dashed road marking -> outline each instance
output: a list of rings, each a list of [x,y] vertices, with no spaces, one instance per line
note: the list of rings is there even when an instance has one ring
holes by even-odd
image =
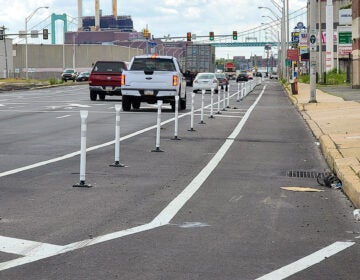
[[[63,116],[57,117],[57,119],[61,119],[64,118],[72,116],[70,115],[65,115]]]

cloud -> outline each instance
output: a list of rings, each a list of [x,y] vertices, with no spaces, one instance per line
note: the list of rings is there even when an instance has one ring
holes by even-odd
[[[169,15],[177,15],[179,14],[178,10],[177,10],[173,8],[168,8],[160,7],[159,9],[159,13],[160,12],[168,16]]]

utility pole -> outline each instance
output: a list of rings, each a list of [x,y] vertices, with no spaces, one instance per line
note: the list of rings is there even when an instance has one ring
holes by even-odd
[[[327,72],[331,71],[334,67],[334,55],[333,48],[334,50],[333,35],[334,31],[333,26],[333,1],[331,0],[327,0],[326,13],[326,72]]]
[[[358,32],[360,29],[360,2],[358,1],[354,1],[352,7],[352,16],[353,14],[352,23],[353,45],[353,62],[352,60],[353,66],[353,75],[352,88],[356,88],[360,89],[360,33]]]
[[[318,67],[319,81],[321,81],[322,77],[322,39],[322,26],[321,15],[322,17],[321,9],[321,5],[322,1],[318,1],[318,9],[317,7],[318,14],[318,18],[319,20],[318,25],[319,23],[318,33],[319,43],[318,41],[319,46],[318,59]],[[314,27],[315,29],[317,28],[315,27]],[[309,0],[311,1],[313,0]],[[316,25],[316,22],[315,23]]]
[[[309,103],[316,103],[316,49],[317,42],[316,29],[316,0],[309,0],[310,4],[310,26],[309,39],[310,47],[309,45],[310,55],[310,98]],[[321,47],[321,37],[319,38],[320,44]]]
[[[1,28],[0,26],[1,36],[4,42],[4,53],[5,61],[4,59],[5,63],[5,78],[8,78],[8,61],[7,48],[7,44],[5,30],[8,29],[4,27],[6,26],[2,26]]]

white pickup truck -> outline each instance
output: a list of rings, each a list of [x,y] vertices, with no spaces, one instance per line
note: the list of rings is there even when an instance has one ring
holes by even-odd
[[[139,56],[134,56],[131,61],[129,66],[129,70],[124,70],[121,77],[122,105],[123,111],[130,111],[131,106],[135,109],[139,109],[142,101],[152,104],[157,103],[157,100],[161,100],[165,103],[170,103],[172,110],[175,111],[175,96],[179,96],[179,109],[186,109],[186,80],[182,73],[176,58],[169,56],[147,55],[141,55]]]

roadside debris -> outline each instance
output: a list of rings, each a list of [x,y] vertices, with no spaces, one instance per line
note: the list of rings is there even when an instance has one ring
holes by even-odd
[[[317,176],[317,181],[319,185],[324,186],[335,189],[341,189],[342,187],[342,183],[340,179],[334,174],[332,173],[326,172],[324,173],[319,173]]]
[[[360,209],[355,209],[353,212],[353,213],[355,220],[360,221]]]
[[[279,187],[282,189],[290,191],[299,192],[321,192],[325,190],[321,190],[313,188],[305,187]]]

